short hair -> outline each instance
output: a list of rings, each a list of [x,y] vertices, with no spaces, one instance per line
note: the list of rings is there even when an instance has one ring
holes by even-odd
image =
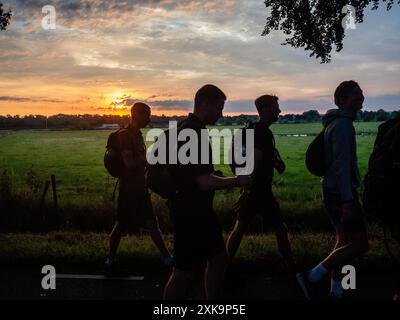
[[[345,81],[339,84],[335,91],[334,96],[335,105],[336,105],[340,108],[342,107],[340,101],[341,98],[345,98],[346,97],[356,88],[360,88],[359,84],[356,81],[352,80],[348,80],[350,81]]]
[[[257,109],[257,111],[259,111],[263,108],[266,107],[270,107],[280,99],[277,96],[273,95],[265,95],[258,97],[255,101],[255,105]]]
[[[131,111],[131,115],[133,116],[139,114],[150,113],[150,107],[146,104],[141,102],[137,102],[132,106]]]
[[[194,101],[195,107],[200,105],[202,102],[207,101],[212,102],[216,102],[219,100],[224,100],[224,102],[227,98],[223,91],[216,86],[211,84],[206,84],[197,91],[195,97]]]

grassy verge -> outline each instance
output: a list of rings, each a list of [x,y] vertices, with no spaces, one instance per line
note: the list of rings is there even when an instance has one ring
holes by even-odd
[[[111,199],[116,181],[108,175],[103,164],[104,146],[110,131],[19,131],[1,138],[0,165],[0,231],[21,232],[36,231],[35,224],[50,226],[44,230],[51,230],[57,218],[62,229],[72,229],[95,232],[103,232],[111,229],[114,211]],[[282,135],[276,137],[277,146],[288,168],[283,175],[276,174],[273,183],[274,192],[281,205],[285,218],[289,224],[318,232],[322,232],[330,227],[322,210],[321,187],[319,178],[311,175],[305,167],[304,160],[306,150],[313,137],[307,136],[288,137],[284,134],[318,133],[322,127],[319,123],[300,125],[274,125],[273,131]],[[225,230],[230,230],[234,221],[232,207],[238,196],[239,190],[216,191],[214,207]],[[375,137],[367,135],[357,135],[359,163],[362,175],[364,175]],[[51,174],[55,174],[57,187],[58,205],[58,218],[54,215],[52,194],[50,189],[41,206],[41,199],[44,188],[44,182],[49,179]],[[164,230],[171,231],[168,211],[162,199],[153,195],[153,203]],[[375,132],[379,123],[360,123],[355,125],[358,132]],[[225,175],[233,175],[227,164],[216,164],[215,168],[223,171]],[[223,149],[221,145],[220,153],[223,160]]]
[[[108,236],[104,233],[52,232],[47,234],[0,234],[0,265],[9,267],[32,266],[51,264],[56,266],[82,268],[100,268],[107,252]],[[249,268],[275,272],[284,272],[284,266],[278,252],[275,239],[272,234],[256,235],[249,234],[244,238],[235,263]],[[122,239],[118,255],[118,259],[121,264],[131,266],[141,270],[150,270],[162,268],[162,260],[152,241],[146,234],[142,236],[127,236]],[[333,245],[334,238],[331,234],[323,233],[303,233],[295,236],[292,240],[292,246],[300,268],[310,267],[321,260],[330,250]],[[391,264],[378,233],[371,236],[370,245],[370,251],[364,256],[354,262],[359,270],[369,271],[386,270],[391,269]],[[169,247],[172,248],[172,236],[167,234],[166,239]]]

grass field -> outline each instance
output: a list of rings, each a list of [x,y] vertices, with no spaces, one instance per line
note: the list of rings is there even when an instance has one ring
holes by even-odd
[[[106,141],[110,131],[0,131],[0,162],[2,182],[2,188],[9,188],[14,198],[17,199],[18,215],[11,224],[18,228],[26,220],[24,216],[38,206],[44,182],[52,174],[56,175],[60,211],[71,227],[86,230],[105,230],[109,228],[112,221],[113,204],[110,200],[113,190],[115,180],[108,175],[103,166],[103,157]],[[306,149],[315,134],[322,130],[319,122],[309,124],[273,124],[272,129],[276,136],[276,144],[287,166],[286,172],[282,175],[275,174],[274,190],[289,224],[297,228],[315,230],[329,227],[328,221],[322,212],[319,178],[311,175],[305,168],[304,157]],[[359,165],[364,175],[379,123],[355,123],[357,134]],[[226,228],[230,228],[234,220],[231,208],[238,195],[238,190],[218,191],[215,198],[215,208]],[[170,227],[166,208],[162,200],[153,195],[154,205],[167,229]],[[228,165],[216,165],[216,169],[222,170],[226,175],[232,175]],[[51,206],[51,197],[49,193],[46,204]],[[7,222],[4,216],[2,222]]]
[[[52,232],[45,235],[29,234],[0,234],[0,263],[2,267],[23,266],[38,266],[48,264],[65,267],[92,268],[101,268],[107,254],[108,240],[108,235],[103,233],[57,232]],[[286,269],[277,248],[275,237],[270,234],[263,235],[249,235],[244,238],[234,264],[250,267],[252,271],[261,270],[265,272],[281,272]],[[118,259],[121,265],[128,265],[143,272],[162,268],[162,258],[155,246],[148,236],[125,236],[121,242],[118,255]],[[304,268],[315,264],[321,260],[332,247],[334,243],[334,235],[323,233],[304,233],[296,236],[291,242],[294,254],[299,268]],[[389,257],[384,250],[382,241],[376,231],[370,232],[370,249],[367,254],[357,259],[357,271],[384,270],[391,270],[392,265]],[[168,247],[172,248],[172,236],[168,235],[166,239]]]

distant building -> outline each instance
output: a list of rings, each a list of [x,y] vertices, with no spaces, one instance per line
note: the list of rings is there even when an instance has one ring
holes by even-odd
[[[99,129],[119,129],[120,127],[120,125],[118,124],[103,124],[100,126],[96,128]]]

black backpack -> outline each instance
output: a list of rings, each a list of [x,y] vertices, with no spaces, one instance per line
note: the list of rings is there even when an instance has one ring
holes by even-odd
[[[337,117],[324,124],[324,128],[314,139],[310,144],[306,152],[305,159],[305,163],[307,168],[309,172],[317,176],[322,177],[325,175],[330,165],[326,165],[325,144],[325,140],[324,138],[326,129],[329,125],[331,123],[342,116],[337,116]]]
[[[375,143],[374,148],[369,160],[367,173],[364,179],[363,205],[366,212],[376,217],[390,228],[393,236],[400,240],[400,214],[393,209],[394,205],[398,206],[398,202],[400,177],[400,119],[394,119],[386,122],[380,126],[378,135]]]
[[[104,165],[109,174],[113,177],[117,178],[121,177],[124,167],[122,158],[120,150],[120,145],[118,137],[119,133],[123,130],[127,130],[125,128],[121,128],[116,131],[111,133],[108,138],[107,142],[106,149],[104,156]]]
[[[310,144],[306,152],[305,159],[306,166],[309,172],[315,175],[320,177],[324,176],[328,168],[327,167],[325,161],[325,143],[324,141],[325,127],[314,139]]]
[[[158,163],[152,164],[148,164],[146,170],[146,179],[147,187],[152,191],[157,194],[164,199],[169,199],[173,198],[176,194],[177,190],[177,186],[174,171],[177,165],[169,163],[168,153],[169,149],[169,139],[170,129],[164,131],[165,136],[166,140],[166,151],[167,151],[165,164]],[[155,153],[155,156],[157,156],[158,149]]]

